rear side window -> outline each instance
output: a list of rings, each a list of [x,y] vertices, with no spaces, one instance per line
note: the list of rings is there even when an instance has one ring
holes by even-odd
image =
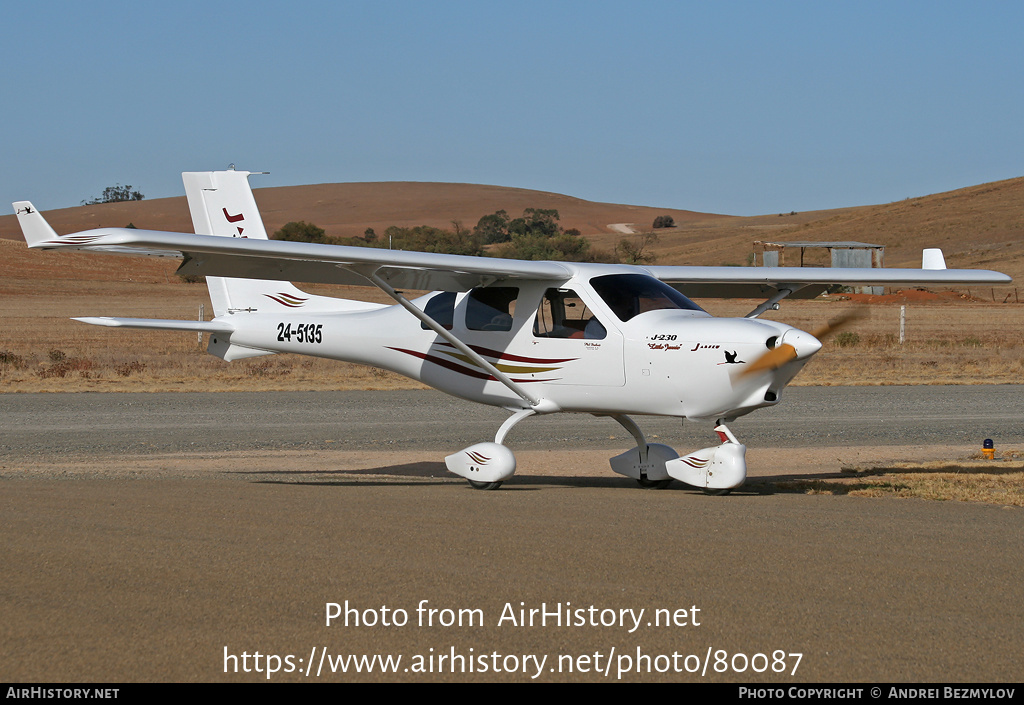
[[[512,327],[514,312],[519,289],[515,287],[484,287],[471,290],[467,297],[466,308],[466,328],[470,330],[489,331],[510,331]]]
[[[447,330],[451,330],[453,326],[454,314],[454,309],[456,296],[456,292],[441,292],[430,299],[425,306],[424,313]],[[421,328],[425,330],[429,330],[429,328],[425,323],[421,322]]]

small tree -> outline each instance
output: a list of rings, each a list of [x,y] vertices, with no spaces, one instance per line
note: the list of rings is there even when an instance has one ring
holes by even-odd
[[[303,242],[323,243],[328,241],[325,234],[325,230],[313,224],[302,221],[293,221],[287,223],[279,230],[273,234],[273,239]]]
[[[92,205],[108,203],[131,201],[140,201],[144,199],[144,195],[140,192],[132,189],[132,185],[123,185],[117,184],[113,186],[104,189],[102,196],[88,200],[81,201],[81,205]]]
[[[655,229],[670,228],[675,227],[674,218],[670,215],[660,215],[655,218],[653,222],[653,228]]]
[[[494,214],[486,215],[481,217],[474,229],[474,233],[486,244],[490,244],[506,242],[510,239],[508,213],[504,210],[498,210]]]
[[[656,262],[656,256],[647,249],[658,241],[658,235],[652,232],[648,232],[629,238],[622,238],[615,249],[616,255],[626,264],[649,264]]]
[[[541,237],[552,238],[561,234],[562,230],[557,221],[560,217],[557,209],[544,209],[526,208],[522,217],[513,220],[509,223],[508,230],[513,239],[517,236]]]

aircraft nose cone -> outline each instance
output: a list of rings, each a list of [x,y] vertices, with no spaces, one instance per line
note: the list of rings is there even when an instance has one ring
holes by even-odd
[[[791,329],[784,334],[780,343],[791,345],[795,351],[796,355],[796,359],[806,359],[821,349],[822,343],[815,337],[809,333],[796,329]]]

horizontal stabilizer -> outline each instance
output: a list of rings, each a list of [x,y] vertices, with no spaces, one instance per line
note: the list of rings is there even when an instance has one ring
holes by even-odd
[[[225,322],[217,321],[193,321],[170,319],[153,319],[102,317],[78,317],[72,319],[94,325],[113,327],[191,331],[211,333],[229,333],[234,331],[234,327]]]

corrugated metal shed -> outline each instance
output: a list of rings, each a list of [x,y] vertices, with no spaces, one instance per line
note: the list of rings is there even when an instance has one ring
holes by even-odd
[[[785,266],[786,250],[799,250],[799,266],[804,266],[806,250],[825,249],[829,252],[830,266],[842,268],[854,267],[863,268],[880,268],[884,266],[884,246],[875,244],[850,241],[813,242],[807,241],[778,242],[754,241],[754,266]],[[883,294],[883,287],[864,287],[862,293]]]

